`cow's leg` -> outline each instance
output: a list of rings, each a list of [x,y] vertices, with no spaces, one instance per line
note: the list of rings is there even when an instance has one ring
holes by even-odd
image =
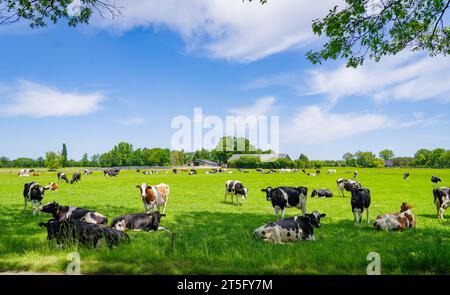
[[[164,202],[163,206],[163,210],[162,214],[165,214],[167,202],[168,201]]]
[[[280,208],[278,207],[274,207],[275,212],[276,216],[276,220],[278,220],[279,212]]]
[[[356,209],[357,211],[356,207],[355,209],[353,209],[354,223],[356,226]]]
[[[33,200],[31,201],[32,205],[32,211],[33,217],[36,213],[35,208],[36,204],[35,206],[35,201]]]
[[[306,212],[306,202],[304,202],[301,207],[302,215],[305,216]]]
[[[27,204],[27,200],[25,197],[24,199],[24,212],[26,209]]]
[[[439,213],[439,219],[444,220],[444,213],[445,209],[441,207],[440,206]]]
[[[358,220],[359,226],[361,224],[362,218],[363,213],[362,210],[358,210]]]
[[[228,192],[226,188],[225,191],[224,202],[226,203]]]
[[[281,216],[282,214],[281,219],[284,219],[284,215],[285,211],[286,208],[284,208],[283,207],[282,212]]]
[[[369,208],[366,209],[367,223],[370,224],[370,219]]]

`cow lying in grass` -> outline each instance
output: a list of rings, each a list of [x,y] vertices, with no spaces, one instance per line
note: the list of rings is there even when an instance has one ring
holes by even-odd
[[[99,213],[92,210],[85,209],[72,206],[61,206],[56,202],[51,202],[42,207],[41,211],[46,213],[50,213],[56,221],[60,222],[68,220],[78,220],[89,223],[98,224],[107,224],[107,217]]]
[[[412,206],[406,203],[402,203],[399,213],[384,214],[377,217],[373,225],[375,229],[382,230],[390,231],[399,230],[404,230],[410,228],[415,228],[416,224],[415,218],[411,210]]]
[[[147,231],[152,231],[165,230],[160,224],[161,218],[167,216],[164,214],[162,214],[158,211],[151,213],[145,213],[127,214],[113,219],[111,226],[116,229],[120,231],[124,231],[128,229],[138,231],[142,230]]]
[[[130,241],[129,236],[126,234],[113,228],[104,225],[88,223],[77,220],[64,221],[59,222],[54,219],[50,219],[47,223],[40,222],[38,226],[47,228],[47,239],[51,240],[55,239],[57,243],[57,248],[76,244],[80,246],[97,247],[101,245],[100,241],[105,240],[109,248],[113,248],[121,243]]]
[[[306,214],[303,216],[299,216],[281,220],[276,222],[269,223],[260,227],[254,231],[254,236],[262,241],[272,243],[282,243],[293,242],[301,240],[315,240],[314,232],[314,228],[320,228],[320,219],[325,217],[327,214],[322,214],[317,211],[314,211],[310,214]]]
[[[324,188],[320,189],[314,189],[311,194],[311,197],[319,196],[317,197],[321,198],[329,198],[333,197],[333,193],[328,189]]]

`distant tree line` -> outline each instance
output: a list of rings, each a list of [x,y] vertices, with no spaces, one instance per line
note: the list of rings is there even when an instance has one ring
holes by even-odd
[[[28,167],[32,168],[45,167],[53,170],[66,167],[105,167],[128,166],[177,166],[189,164],[200,159],[210,160],[224,165],[233,154],[266,154],[273,153],[273,151],[256,149],[247,138],[223,137],[219,142],[216,148],[211,150],[203,149],[193,152],[189,152],[159,148],[134,148],[132,144],[125,142],[120,142],[109,151],[102,154],[95,154],[91,156],[85,153],[80,160],[67,159],[68,151],[65,143],[60,152],[47,152],[44,157],[40,157],[36,159],[26,158],[19,158],[11,160],[6,157],[0,157],[0,168],[15,168]],[[384,160],[392,160],[392,166],[397,167],[449,168],[450,168],[450,151],[442,148],[437,148],[432,150],[424,149],[418,150],[413,157],[396,157],[393,151],[388,149],[380,151],[378,157],[371,151],[358,151],[354,153],[345,153],[341,160],[310,160],[306,155],[302,154],[296,160],[281,159],[271,162],[262,162],[258,157],[250,156],[244,156],[230,163],[230,167],[241,168],[258,168],[275,169],[284,168],[319,169],[323,167],[360,167],[367,168],[384,166]]]

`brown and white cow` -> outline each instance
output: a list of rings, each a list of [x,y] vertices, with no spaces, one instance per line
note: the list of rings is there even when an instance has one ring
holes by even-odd
[[[165,214],[166,207],[168,199],[169,191],[169,186],[163,183],[156,185],[151,186],[146,184],[145,182],[140,185],[135,186],[140,189],[141,197],[146,211],[148,214],[150,207],[153,214],[156,206],[158,209],[162,206],[163,208],[162,214]]]
[[[416,221],[411,209],[413,207],[406,203],[402,203],[399,213],[395,213],[385,214],[378,216],[377,217],[374,224],[373,224],[376,229],[381,230],[391,231],[396,230],[404,230],[410,228],[416,228]]]
[[[46,187],[48,190],[53,191],[57,191],[59,190],[59,186],[54,182],[50,182],[52,183],[49,183]]]

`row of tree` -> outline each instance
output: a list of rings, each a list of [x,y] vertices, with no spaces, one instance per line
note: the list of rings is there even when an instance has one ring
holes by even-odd
[[[188,164],[200,159],[210,160],[222,164],[226,163],[233,154],[262,154],[272,153],[271,150],[260,150],[251,145],[248,139],[232,137],[223,137],[216,148],[212,150],[201,149],[195,152],[189,152],[158,148],[134,148],[131,143],[122,142],[118,144],[111,150],[102,154],[95,154],[90,157],[85,153],[81,160],[68,159],[67,147],[64,143],[61,152],[47,152],[44,157],[40,157],[36,159],[26,158],[19,158],[12,160],[5,157],[0,157],[0,168],[25,167],[46,167],[50,169],[57,169],[63,167],[105,167],[128,166],[178,166]],[[279,159],[273,162],[261,162],[259,158],[254,156],[242,157],[230,163],[230,167],[243,168],[265,168],[269,169],[286,168],[310,168],[333,167],[383,167],[388,159],[393,167],[450,168],[450,150],[438,148],[433,150],[421,149],[417,151],[413,157],[395,157],[393,150],[383,150],[379,152],[378,157],[373,153],[368,151],[359,151],[355,153],[345,153],[341,160],[310,160],[306,155],[302,154],[296,159],[292,161],[288,159]]]

